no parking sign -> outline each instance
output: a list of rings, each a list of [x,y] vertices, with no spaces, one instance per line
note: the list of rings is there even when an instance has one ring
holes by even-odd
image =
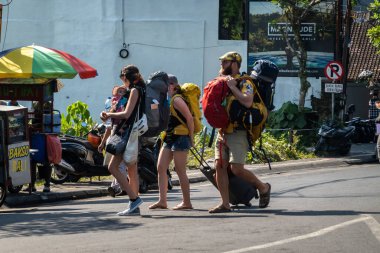
[[[343,76],[344,71],[343,70],[343,66],[340,62],[336,61],[330,61],[326,66],[324,69],[325,76],[329,79],[334,81],[335,80],[340,80]]]

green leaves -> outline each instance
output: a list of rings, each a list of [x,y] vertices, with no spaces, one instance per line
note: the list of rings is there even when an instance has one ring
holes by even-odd
[[[284,103],[280,109],[271,113],[269,117],[268,124],[271,128],[276,129],[284,129],[288,128],[295,129],[301,129],[305,127],[307,123],[305,116],[304,111],[299,111],[298,106],[295,104],[289,101],[285,103]]]
[[[80,101],[77,101],[67,107],[67,115],[62,114],[62,132],[66,134],[77,136],[82,136],[86,133],[92,128],[95,123],[92,118],[88,109],[88,105]]]
[[[380,54],[380,1],[378,0],[374,0],[374,2],[370,4],[370,5],[368,8],[369,11],[371,11],[371,20],[373,20],[375,24],[372,28],[368,29],[367,34],[367,35],[370,39],[371,43],[378,49],[378,54]]]

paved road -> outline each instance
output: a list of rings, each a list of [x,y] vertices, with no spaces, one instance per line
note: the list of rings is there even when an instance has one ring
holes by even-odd
[[[61,202],[30,208],[0,210],[0,252],[123,252],[127,251],[136,252],[317,252],[380,252],[380,168],[378,164],[368,164],[329,168],[314,168],[310,170],[291,171],[275,175],[269,175],[262,177],[266,181],[271,182],[273,189],[272,201],[268,209],[250,208],[239,209],[229,214],[209,215],[206,209],[218,203],[218,195],[214,187],[205,182],[191,185],[194,211],[148,210],[147,206],[157,199],[157,191],[143,195],[144,203],[139,217],[119,217],[114,214],[126,207],[126,201],[123,197],[114,199],[107,197]],[[180,199],[180,193],[177,186],[169,195],[169,206],[174,206]]]

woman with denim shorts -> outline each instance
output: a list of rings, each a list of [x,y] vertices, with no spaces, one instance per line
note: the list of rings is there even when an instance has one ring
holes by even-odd
[[[188,152],[193,145],[194,124],[193,117],[187,104],[181,95],[181,88],[175,76],[169,74],[169,84],[168,93],[171,98],[170,104],[170,114],[168,127],[165,133],[164,142],[159,154],[157,170],[158,170],[159,200],[148,208],[151,209],[167,209],[167,169],[172,160],[174,161],[175,170],[179,178],[183,198],[182,202],[171,209],[176,210],[184,210],[193,208],[190,199],[190,187],[188,178],[186,172],[186,167]],[[182,117],[180,120],[173,115],[173,109],[177,112],[178,117]],[[186,125],[181,124],[181,122],[186,122]]]

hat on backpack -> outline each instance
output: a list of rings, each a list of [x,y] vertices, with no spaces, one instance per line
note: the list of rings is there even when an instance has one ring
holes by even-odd
[[[169,85],[170,84],[178,84],[178,80],[176,76],[171,74],[168,74]]]
[[[240,64],[242,62],[242,58],[240,54],[234,51],[231,51],[226,53],[220,57],[219,56],[219,60],[234,61],[238,62]]]

